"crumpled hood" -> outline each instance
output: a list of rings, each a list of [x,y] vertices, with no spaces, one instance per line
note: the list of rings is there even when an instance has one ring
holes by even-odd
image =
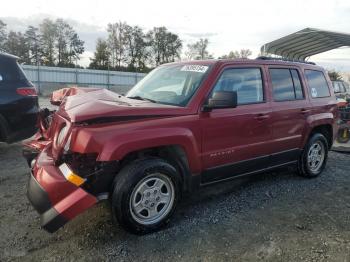
[[[69,96],[63,101],[59,108],[58,113],[62,116],[69,119],[72,122],[83,122],[89,120],[94,120],[118,117],[125,117],[129,116],[130,118],[137,117],[168,116],[182,115],[186,114],[186,108],[154,103],[147,101],[132,99],[127,98],[111,91],[105,89],[101,89],[95,91]]]

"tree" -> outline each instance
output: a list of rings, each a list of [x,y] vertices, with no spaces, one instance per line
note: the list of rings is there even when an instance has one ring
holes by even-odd
[[[342,77],[339,72],[338,72],[334,70],[330,70],[329,72],[328,70],[328,73],[330,80],[335,81],[342,80]]]
[[[78,35],[72,27],[68,23],[61,19],[56,19],[56,32],[57,40],[56,44],[57,52],[57,66],[66,66],[73,67],[75,66],[74,62],[79,59],[79,55],[84,52],[84,41],[80,40]]]
[[[41,37],[39,34],[39,29],[35,27],[32,26],[28,26],[28,28],[25,33],[24,35],[28,51],[28,64],[36,65],[41,63],[42,53],[42,48]]]
[[[74,60],[78,60],[80,59],[79,55],[83,53],[84,53],[85,49],[84,45],[84,41],[83,41],[79,38],[78,34],[74,32],[71,36],[70,40],[69,51],[69,61],[71,65],[73,62],[73,58]]]
[[[3,49],[4,49],[4,44],[7,38],[6,26],[7,26],[1,19],[0,22],[0,50]]]
[[[19,62],[23,62],[27,63],[29,59],[28,58],[28,49],[26,43],[25,38],[23,34],[19,32],[10,31],[4,44],[4,50],[9,53],[19,57]]]
[[[172,33],[168,31],[166,27],[156,27],[147,33],[147,37],[150,47],[150,53],[156,66],[164,63],[176,61],[174,59],[180,57],[180,54],[182,46],[182,42],[177,35]]]
[[[200,40],[193,44],[187,44],[188,50],[186,54],[188,58],[188,59],[192,60],[193,59],[197,60],[202,59],[211,59],[212,57],[207,50],[209,44],[209,40],[205,38],[206,39],[201,38]]]
[[[180,58],[182,46],[182,42],[178,36],[179,35],[177,35],[170,32],[166,35],[167,42],[166,47],[166,54],[167,62],[173,62],[177,59]]]
[[[132,27],[132,26],[127,25],[125,29],[125,38],[126,58],[126,62],[129,70],[134,71],[138,71],[136,70],[142,71],[145,69],[148,56],[147,48],[148,44],[145,40],[145,35],[140,27],[136,26]]]
[[[55,65],[56,57],[55,59],[56,52],[55,48],[57,36],[56,24],[51,20],[49,19],[44,19],[42,23],[40,24],[39,28],[41,35],[42,50],[43,56],[43,63],[46,65],[50,66],[54,66]]]
[[[72,30],[71,26],[62,19],[57,19],[55,23],[56,35],[56,44],[55,44],[57,52],[57,65],[60,66],[64,66],[68,64],[69,63],[68,59],[69,59],[68,47],[69,43],[68,42],[71,36],[73,30]]]
[[[219,58],[224,59],[248,59],[249,56],[252,55],[252,51],[248,49],[242,49],[239,51],[229,51],[231,52],[227,55],[223,55],[222,57]]]
[[[89,68],[94,69],[96,69],[105,70],[109,68],[110,58],[110,53],[108,47],[107,41],[104,40],[100,38],[97,41],[96,47],[96,51],[94,52],[94,56],[91,60],[91,62]]]
[[[125,55],[125,47],[126,43],[125,36],[125,32],[128,25],[124,22],[119,22],[112,24],[108,24],[107,31],[109,33],[107,42],[111,53],[111,58],[112,66],[120,68],[125,61],[126,60]]]

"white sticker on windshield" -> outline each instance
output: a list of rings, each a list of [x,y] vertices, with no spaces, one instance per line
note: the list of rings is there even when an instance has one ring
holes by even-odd
[[[318,93],[317,95],[317,92],[316,88],[312,88],[311,91],[312,98],[313,97],[317,97]]]
[[[181,69],[181,71],[189,71],[194,72],[205,73],[207,71],[208,67],[209,66],[197,65],[184,65]]]

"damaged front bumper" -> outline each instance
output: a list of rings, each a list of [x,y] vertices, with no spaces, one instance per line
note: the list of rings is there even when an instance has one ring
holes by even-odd
[[[50,145],[48,145],[39,153],[32,168],[32,172],[29,180],[27,193],[29,201],[41,216],[41,223],[43,228],[49,232],[54,232],[75,217],[98,202],[97,198],[80,187],[68,181],[57,165],[55,166],[53,158],[50,156],[49,151]]]

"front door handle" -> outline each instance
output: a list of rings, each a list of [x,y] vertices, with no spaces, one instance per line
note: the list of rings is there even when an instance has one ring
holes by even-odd
[[[301,109],[301,114],[307,114],[311,112],[311,110],[309,109],[303,109],[305,108]]]
[[[262,114],[258,114],[258,115],[254,117],[255,119],[261,121],[269,118],[270,116],[268,114],[260,113]]]

